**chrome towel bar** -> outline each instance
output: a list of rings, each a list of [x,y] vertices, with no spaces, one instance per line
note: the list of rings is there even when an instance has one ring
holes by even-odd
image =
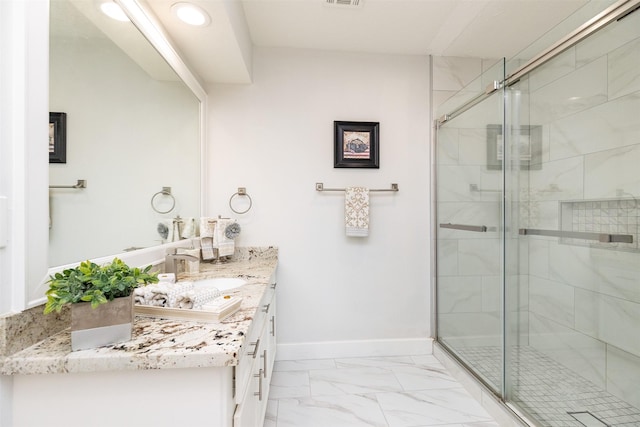
[[[579,232],[571,231],[553,230],[531,229],[522,228],[524,229],[519,229],[519,235],[533,235],[557,237],[572,238],[590,240],[594,240],[605,243],[633,243],[633,235],[612,234],[592,232]]]
[[[51,185],[50,184],[49,189],[82,189],[87,188],[86,184],[86,180],[77,180],[77,183],[74,185],[66,185],[68,186],[60,185]]]
[[[324,184],[320,182],[315,184],[315,187],[316,191],[344,191],[347,189],[343,188],[324,188]],[[369,189],[370,192],[395,192],[399,191],[399,188],[397,183],[392,183],[391,188],[387,189]]]
[[[443,223],[439,224],[440,228],[445,228],[457,230],[476,232],[487,232],[487,227],[483,225],[474,225],[456,224],[446,223]]]

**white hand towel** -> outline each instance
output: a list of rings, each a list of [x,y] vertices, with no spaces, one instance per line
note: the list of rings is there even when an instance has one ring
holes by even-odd
[[[369,191],[367,188],[359,187],[350,187],[345,189],[345,215],[346,235],[356,237],[364,237],[368,236],[369,220]]]
[[[213,242],[213,247],[218,249],[218,256],[230,256],[234,254],[235,248],[235,244],[234,240],[227,237],[226,232],[227,227],[236,221],[232,219],[218,219],[216,224]]]
[[[182,227],[181,236],[179,236],[183,239],[190,239],[195,237],[196,233],[195,219],[192,217],[188,217],[190,218],[184,218],[183,220],[184,222]]]

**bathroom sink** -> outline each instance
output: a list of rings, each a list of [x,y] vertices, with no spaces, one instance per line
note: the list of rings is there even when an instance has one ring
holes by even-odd
[[[193,282],[196,288],[216,288],[221,291],[225,291],[239,287],[247,283],[246,279],[238,278],[229,278],[224,277],[220,278],[216,278],[204,279]]]

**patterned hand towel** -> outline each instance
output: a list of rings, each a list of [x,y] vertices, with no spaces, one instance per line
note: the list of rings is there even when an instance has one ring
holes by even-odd
[[[209,217],[202,217],[200,223],[201,251],[202,259],[206,261],[215,259],[215,254],[213,244],[215,228],[216,221]]]
[[[346,236],[363,237],[368,236],[369,218],[369,191],[367,188],[359,187],[350,187],[345,189],[345,214]]]
[[[227,227],[236,221],[232,219],[218,219],[217,221],[213,239],[213,247],[218,249],[218,256],[230,256],[234,254],[235,248],[235,244],[234,240],[227,237],[226,232]]]

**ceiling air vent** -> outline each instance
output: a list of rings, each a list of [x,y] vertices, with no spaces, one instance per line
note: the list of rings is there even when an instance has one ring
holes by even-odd
[[[351,7],[349,8],[361,7],[363,3],[363,0],[325,0],[325,5],[329,6],[342,7]]]

